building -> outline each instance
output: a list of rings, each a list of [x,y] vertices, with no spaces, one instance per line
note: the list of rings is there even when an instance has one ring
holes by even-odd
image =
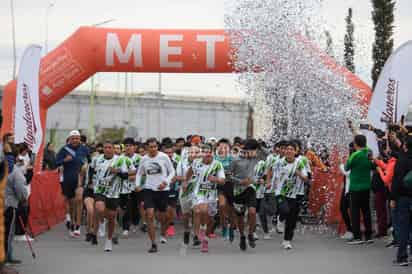
[[[52,132],[58,145],[63,143],[69,131],[73,129],[79,129],[85,134],[89,136],[97,135],[105,129],[124,128],[127,136],[142,140],[152,136],[160,138],[168,136],[174,138],[195,133],[208,137],[226,137],[231,138],[238,136],[245,138],[247,134],[248,110],[248,105],[243,99],[229,98],[196,97],[165,95],[157,93],[135,93],[125,98],[123,93],[113,92],[98,92],[94,99],[94,104],[90,103],[90,91],[74,91],[66,96],[56,104],[49,109],[47,121],[47,132],[46,137],[48,141]]]

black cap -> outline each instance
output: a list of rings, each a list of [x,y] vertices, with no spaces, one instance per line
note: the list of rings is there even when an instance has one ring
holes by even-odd
[[[259,145],[259,144],[256,139],[248,139],[245,144],[244,149],[247,150],[254,150],[258,149]]]

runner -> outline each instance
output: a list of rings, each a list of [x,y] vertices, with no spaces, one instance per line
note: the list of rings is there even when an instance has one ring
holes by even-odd
[[[210,224],[210,219],[216,215],[217,211],[217,185],[223,185],[225,181],[225,177],[223,165],[220,162],[213,159],[212,147],[207,144],[201,145],[202,160],[196,160],[189,169],[186,176],[187,182],[191,180],[192,176],[196,176],[197,182],[195,190],[194,212],[195,226],[195,234],[201,241],[202,243],[201,252],[208,252],[208,236],[213,228]],[[186,184],[183,189],[187,189]]]
[[[299,204],[296,198],[296,190],[297,178],[300,178],[303,182],[307,182],[308,178],[304,164],[296,158],[296,149],[293,143],[288,143],[286,149],[285,158],[279,160],[268,175],[267,182],[274,184],[275,188],[276,201],[278,206],[279,216],[279,220],[278,225],[285,222],[284,239],[281,245],[286,249],[291,249],[292,247],[291,242],[293,238],[299,211]]]
[[[193,146],[189,148],[188,159],[182,159],[179,163],[176,170],[176,180],[182,182],[179,192],[179,200],[183,216],[184,232],[184,244],[186,247],[189,245],[190,237],[190,228],[189,224],[192,213],[194,194],[194,190],[196,183],[196,179],[195,174],[184,184],[183,182],[187,180],[185,176],[192,165],[194,161],[200,157],[200,148],[197,146]]]
[[[218,185],[218,200],[219,208],[220,224],[222,228],[222,236],[224,240],[233,239],[233,230],[230,229],[230,224],[233,220],[232,215],[232,209],[229,202],[227,204],[227,198],[233,196],[233,185],[228,179],[230,176],[229,172],[231,163],[233,158],[230,154],[230,143],[228,139],[223,138],[218,141],[216,151],[215,160],[219,161],[222,163],[225,173],[226,181],[224,186]]]
[[[120,205],[120,209],[119,216],[123,231],[122,236],[128,238],[131,221],[131,210],[132,206],[131,193],[135,189],[134,185],[136,171],[133,158],[135,155],[134,140],[131,138],[126,138],[123,143],[125,147],[125,153],[119,156],[114,162],[112,166],[113,167],[112,172],[118,175],[114,178],[116,181],[116,183],[121,185],[119,200]]]
[[[171,237],[175,236],[175,231],[174,222],[173,222],[176,216],[177,201],[178,197],[178,192],[180,184],[176,177],[173,177],[171,181],[168,199],[167,216],[167,221],[168,227],[166,233],[167,236]],[[175,171],[180,160],[180,156],[174,153],[173,144],[164,144],[162,150],[169,158],[172,164]]]
[[[248,212],[248,221],[249,229],[248,240],[250,248],[255,248],[256,245],[254,235],[256,223],[256,208],[257,204],[256,197],[256,191],[254,186],[255,180],[255,168],[258,163],[257,154],[258,142],[254,139],[249,139],[242,150],[240,157],[232,162],[231,169],[231,179],[234,184],[234,206],[237,216],[237,222],[240,234],[240,249],[244,251],[247,249],[246,242],[246,238],[244,232],[244,216],[247,209]]]
[[[170,186],[171,181],[175,174],[173,166],[168,156],[163,153],[158,151],[158,141],[154,138],[147,139],[148,154],[142,158],[136,177],[136,188],[139,190],[142,186],[142,176],[146,174],[146,180],[144,186],[144,204],[149,230],[149,235],[152,245],[148,252],[150,253],[154,253],[158,251],[157,245],[155,239],[155,231],[154,220],[155,210],[159,211],[159,217],[161,224],[161,243],[167,243],[166,236],[167,223],[166,214],[168,194],[170,189],[169,184]]]
[[[56,157],[56,166],[63,166],[63,173],[62,190],[69,207],[70,220],[71,220],[69,233],[71,237],[80,237],[81,209],[82,199],[76,199],[76,191],[79,195],[79,189],[81,188],[81,184],[78,179],[80,170],[83,164],[87,162],[88,152],[87,148],[80,144],[80,133],[76,129],[70,132],[68,139],[68,144],[63,147],[58,153]]]
[[[116,159],[112,143],[107,140],[104,144],[104,154],[99,157],[96,161],[95,174],[95,182],[96,184],[94,189],[95,199],[95,206],[98,223],[102,223],[104,218],[106,218],[108,222],[108,231],[104,251],[108,252],[112,251],[112,242],[115,226],[115,220],[117,213],[117,209],[119,205],[119,198],[121,185],[118,180],[114,180],[116,174],[112,173],[112,166]],[[95,235],[97,232],[98,226],[96,224],[95,229]]]

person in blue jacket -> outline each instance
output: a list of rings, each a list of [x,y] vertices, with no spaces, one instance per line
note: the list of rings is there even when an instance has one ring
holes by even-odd
[[[79,174],[82,166],[87,162],[89,151],[85,146],[81,144],[80,131],[74,130],[69,133],[67,144],[61,148],[56,157],[56,166],[63,166],[62,194],[64,195],[69,206],[69,211],[71,223],[68,225],[70,237],[80,237],[80,228],[82,204],[83,187],[82,182],[79,181]]]

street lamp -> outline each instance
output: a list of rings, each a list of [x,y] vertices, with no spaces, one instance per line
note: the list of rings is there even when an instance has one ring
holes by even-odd
[[[90,102],[89,125],[89,139],[94,141],[95,137],[96,137],[95,118],[95,103],[96,91],[98,84],[95,84],[94,74],[91,78]],[[104,21],[96,23],[91,25],[93,27],[97,27],[114,21],[117,19],[109,19]]]
[[[16,52],[16,47],[15,30],[15,25],[14,8],[14,0],[10,0],[11,17],[12,21],[12,32],[13,50],[13,79],[16,79],[16,65],[17,61]]]
[[[48,19],[51,8],[54,6],[54,3],[49,3],[49,4],[46,9],[45,20],[45,44],[44,42],[45,56],[48,52]]]

